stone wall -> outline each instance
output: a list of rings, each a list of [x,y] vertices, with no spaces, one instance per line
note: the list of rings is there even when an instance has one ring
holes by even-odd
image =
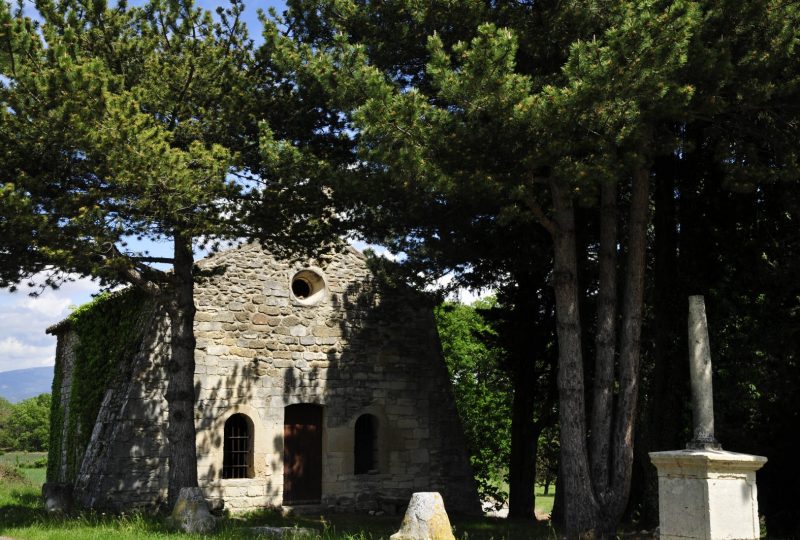
[[[442,491],[449,511],[478,512],[476,493],[430,307],[409,290],[387,290],[376,283],[362,255],[351,248],[308,265],[276,260],[256,245],[249,244],[201,261],[199,266],[216,274],[196,286],[196,416],[199,482],[208,497],[233,511],[283,504],[283,424],[285,407],[301,403],[318,404],[323,409],[322,478],[322,504],[333,509],[400,511],[413,491]],[[165,500],[167,451],[164,434],[166,411],[163,364],[168,355],[168,318],[158,310],[129,374],[108,391],[76,485],[85,505],[123,508],[159,504]],[[226,420],[236,413],[246,415],[252,423],[253,436],[251,478],[222,479],[223,433]],[[372,414],[378,421],[377,468],[369,474],[354,474],[354,424],[361,414]],[[292,278],[302,270],[320,291],[305,300],[292,293]]]
[[[165,362],[169,356],[170,335],[168,318],[163,310],[155,308],[139,350],[128,366],[118,366],[119,371],[113,386],[107,390],[87,449],[75,482],[75,497],[83,506],[109,508],[120,510],[133,507],[159,506],[167,501],[167,462],[166,427],[167,423]]]
[[[47,479],[52,482],[65,483],[75,480],[68,477],[68,470],[72,468],[76,469],[79,465],[74,463],[77,459],[75,455],[70,455],[69,448],[65,442],[68,436],[68,425],[66,420],[70,414],[69,397],[71,389],[73,368],[75,359],[75,349],[77,337],[70,329],[65,328],[58,338],[56,354],[56,362],[55,369],[59,371],[60,376],[56,379],[60,381],[60,388],[53,388],[54,394],[57,392],[60,397],[61,409],[61,418],[63,422],[61,426],[51,426],[51,429],[59,429],[61,444],[57,446],[58,455],[49,455],[49,461],[58,459],[58,465],[54,468],[57,472],[57,478]]]
[[[48,478],[48,482],[71,483],[74,487],[74,499],[82,506],[121,510],[132,507],[158,506],[166,500],[167,486],[166,465],[167,450],[165,442],[166,410],[164,396],[166,381],[163,365],[169,354],[169,322],[163,310],[149,306],[149,312],[142,316],[142,341],[128,363],[117,366],[110,386],[106,391],[94,426],[74,425],[75,431],[92,430],[87,448],[70,448],[67,443],[70,397],[78,336],[66,322],[50,330],[58,336],[56,369],[60,370],[61,382],[60,397],[64,420],[58,478]],[[76,432],[71,440],[81,439]]]

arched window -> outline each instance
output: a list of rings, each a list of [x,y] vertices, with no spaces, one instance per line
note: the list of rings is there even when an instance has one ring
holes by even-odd
[[[378,431],[378,425],[377,418],[370,414],[364,414],[358,418],[355,424],[354,469],[354,474],[365,474],[371,472],[377,472],[378,466],[378,443],[377,439]]]
[[[248,417],[242,414],[233,414],[224,424],[224,446],[222,479],[248,478],[252,476],[252,450],[251,423]]]

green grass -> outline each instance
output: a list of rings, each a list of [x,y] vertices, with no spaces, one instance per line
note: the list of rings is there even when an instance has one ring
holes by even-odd
[[[535,507],[537,512],[545,514],[550,514],[552,511],[555,493],[555,489],[552,483],[546,496],[544,493],[544,486],[537,484],[535,487]]]
[[[166,524],[164,517],[137,513],[116,515],[87,511],[78,512],[68,515],[48,514],[43,508],[40,495],[46,468],[25,468],[46,454],[16,452],[0,455],[0,535],[22,540],[69,540],[114,538],[123,540],[144,539],[164,539],[185,540],[207,538],[224,539],[259,538],[248,528],[267,525],[309,528],[318,531],[313,540],[375,540],[387,538],[398,529],[403,516],[371,516],[348,514],[334,514],[326,516],[307,516],[285,517],[273,511],[258,511],[221,519],[217,530],[211,535],[188,535],[171,530]],[[462,518],[451,516],[456,538],[482,540],[519,540],[553,538],[552,532],[546,523],[489,518]],[[537,510],[548,513],[552,505],[552,495],[540,496],[541,487],[537,491]]]
[[[115,516],[86,512],[70,516],[46,515],[39,502],[38,490],[22,489],[9,490],[0,488],[0,534],[24,540],[52,539],[58,540],[115,538],[125,540],[152,538],[161,539],[185,539],[216,538],[220,539],[257,538],[248,528],[261,525],[305,527],[317,530],[314,540],[375,540],[387,538],[398,529],[402,516],[379,517],[336,514],[323,519],[307,517],[285,518],[273,512],[261,512],[239,517],[221,519],[217,531],[207,536],[183,534],[169,530],[162,518],[138,514]],[[543,539],[550,536],[546,526],[523,521],[485,519],[453,519],[455,535],[460,539],[490,540]]]
[[[35,462],[47,458],[47,452],[9,452],[4,454],[0,455],[0,465],[4,465],[16,468],[33,484],[40,485],[44,483],[46,475],[46,466],[34,468],[31,467]]]

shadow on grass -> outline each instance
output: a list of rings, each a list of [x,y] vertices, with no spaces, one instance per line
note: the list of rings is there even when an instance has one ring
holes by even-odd
[[[383,539],[388,538],[399,529],[403,516],[371,516],[359,514],[331,514],[323,516],[294,516],[284,517],[273,511],[267,511],[249,513],[232,519],[248,526],[268,525],[273,526],[293,526],[316,529],[324,540],[341,538],[350,539]],[[451,520],[456,538],[473,540],[526,540],[556,538],[556,533],[547,522],[537,522],[533,520],[523,520],[485,517],[463,517],[452,514]]]
[[[20,537],[33,532],[35,537],[82,538],[95,538],[99,536],[116,536],[122,538],[195,538],[195,536],[175,533],[166,525],[163,515],[152,515],[140,513],[113,514],[91,511],[79,511],[67,514],[48,513],[44,510],[37,488],[27,485],[0,486],[0,534],[10,530]],[[266,509],[221,518],[217,531],[207,537],[224,539],[251,538],[258,536],[249,528],[266,526],[277,527],[296,527],[316,530],[315,540],[372,540],[385,539],[398,530],[403,516],[372,516],[356,514],[331,514],[323,516],[284,516],[274,510]],[[455,515],[451,518],[456,538],[471,540],[526,540],[554,538],[554,534],[547,524],[533,521],[496,518],[463,518]]]
[[[549,522],[539,522],[534,520],[498,518],[490,517],[461,519],[457,517],[452,520],[456,538],[464,538],[480,540],[519,540],[557,538],[556,533],[551,527]]]
[[[37,492],[30,486],[24,484],[18,488],[8,488],[4,489],[0,498],[0,524],[4,527],[22,527],[38,523],[47,517],[45,512],[42,506]]]

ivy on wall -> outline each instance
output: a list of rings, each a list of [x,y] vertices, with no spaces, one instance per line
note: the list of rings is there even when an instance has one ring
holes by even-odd
[[[48,452],[47,470],[46,477],[48,482],[54,482],[58,480],[61,458],[61,437],[64,423],[63,412],[61,401],[62,368],[61,349],[60,343],[56,356],[52,386],[51,397],[50,426]]]
[[[78,468],[88,445],[105,393],[117,377],[126,376],[126,368],[139,349],[146,323],[152,311],[152,300],[143,292],[133,287],[120,292],[101,294],[91,302],[76,309],[68,318],[70,328],[76,333],[77,340],[66,419],[62,405],[61,389],[62,357],[58,355],[54,381],[51,416],[51,433],[48,481],[57,481],[60,473],[62,444],[66,445],[66,466],[65,477],[68,482],[74,482]],[[62,440],[63,427],[66,422],[66,437]]]

